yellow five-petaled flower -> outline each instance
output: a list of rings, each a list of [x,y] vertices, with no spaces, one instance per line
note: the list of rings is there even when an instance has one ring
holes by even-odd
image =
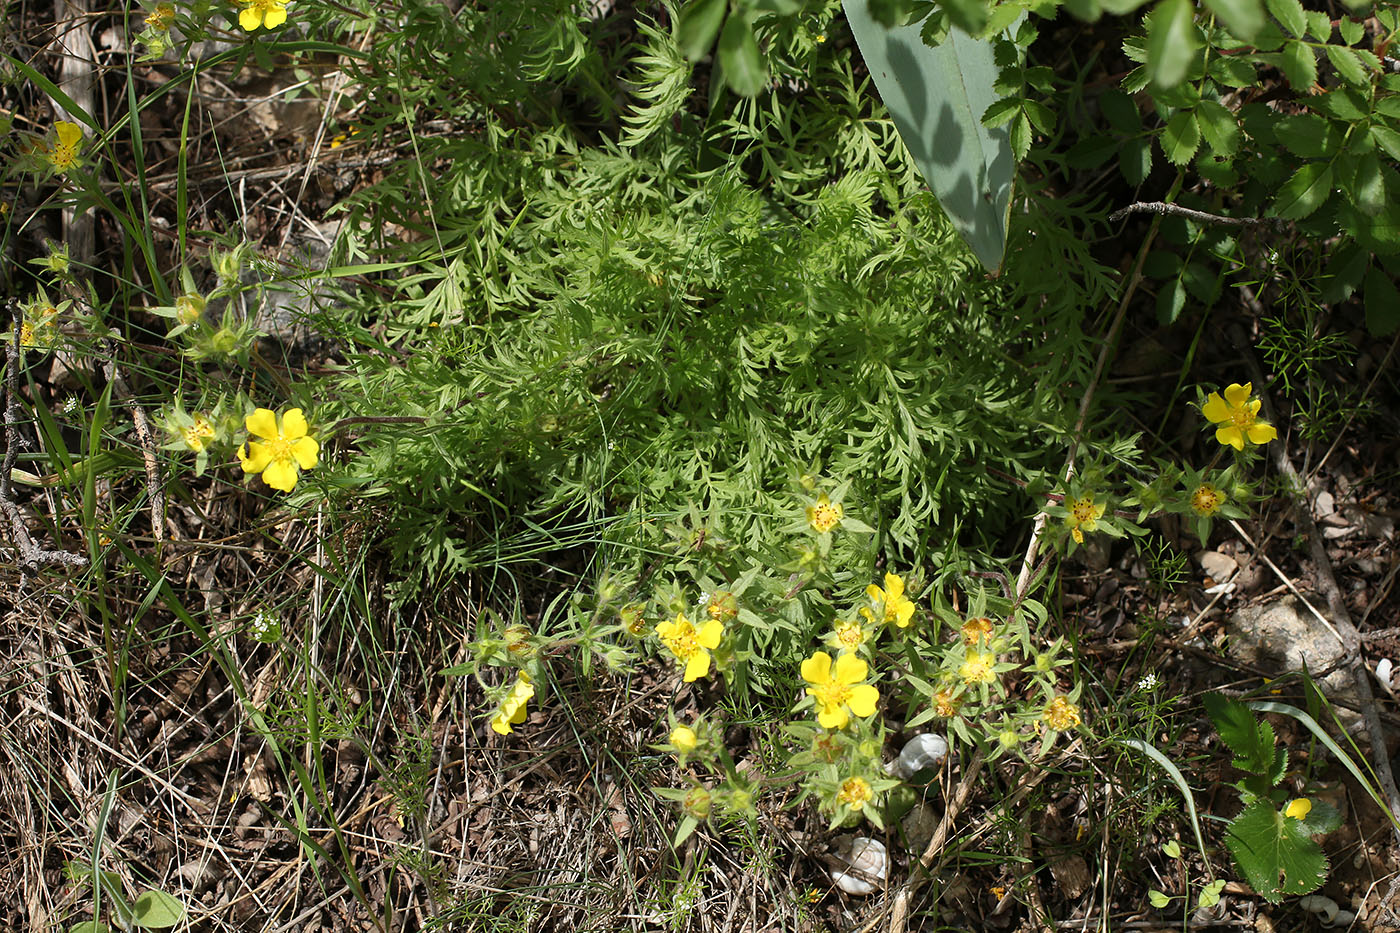
[[[269,29],[282,25],[287,19],[286,5],[278,0],[241,0],[245,6],[239,16],[240,25],[247,31],[252,32],[263,26]]]
[[[1082,721],[1082,716],[1078,707],[1063,696],[1055,696],[1046,706],[1042,714],[1044,720],[1050,728],[1059,731],[1064,731],[1079,725]]]
[[[535,689],[527,672],[520,671],[511,692],[506,696],[490,723],[492,729],[502,735],[510,734],[513,726],[524,722],[527,712],[526,707],[528,700],[534,696]]]
[[[1067,499],[1066,504],[1070,512],[1066,519],[1066,523],[1070,529],[1071,535],[1076,543],[1082,544],[1084,540],[1084,531],[1093,532],[1097,529],[1097,520],[1102,517],[1106,509],[1105,505],[1095,503],[1092,493],[1076,499]]]
[[[806,508],[806,514],[810,525],[817,533],[822,534],[828,532],[841,523],[843,516],[843,506],[838,502],[832,503],[827,495],[823,492],[818,499]]]
[[[1193,491],[1190,502],[1193,511],[1200,516],[1208,517],[1216,513],[1224,503],[1225,497],[1224,493],[1214,486],[1208,483],[1202,483]]]
[[[873,797],[873,790],[868,782],[860,776],[854,776],[843,781],[837,796],[838,802],[847,806],[854,811],[860,811]]]
[[[1238,452],[1243,450],[1246,440],[1251,444],[1263,445],[1277,438],[1277,430],[1271,425],[1257,417],[1262,404],[1259,399],[1252,399],[1252,383],[1229,385],[1225,390],[1223,400],[1219,393],[1211,392],[1202,408],[1202,414],[1209,420],[1217,424],[1216,438],[1220,444],[1234,447]]]
[[[78,158],[78,152],[83,139],[83,130],[78,124],[60,120],[55,125],[56,143],[47,150],[47,158],[55,171],[64,172],[76,165]]]
[[[872,584],[867,586],[867,596],[877,605],[883,605],[883,622],[892,623],[903,629],[909,626],[915,610],[915,604],[905,596],[905,583],[898,575],[887,573],[884,578],[885,588]]]
[[[683,680],[690,683],[708,674],[711,661],[710,651],[718,647],[723,635],[723,623],[716,619],[711,619],[698,629],[688,619],[684,613],[678,613],[674,620],[660,623],[655,631],[663,643],[684,666]]]
[[[299,468],[308,470],[317,465],[319,446],[313,438],[307,436],[309,427],[300,408],[290,409],[282,416],[280,426],[275,412],[264,408],[259,408],[245,418],[245,425],[250,434],[259,437],[260,441],[250,440],[239,448],[238,454],[244,473],[260,473],[268,486],[286,492],[292,491],[298,482]]]
[[[878,688],[864,682],[868,672],[868,663],[851,653],[840,654],[833,665],[830,655],[823,651],[818,651],[801,663],[801,675],[810,685],[806,691],[815,701],[818,723],[825,729],[842,729],[849,723],[851,714],[861,717],[873,715],[879,698]]]

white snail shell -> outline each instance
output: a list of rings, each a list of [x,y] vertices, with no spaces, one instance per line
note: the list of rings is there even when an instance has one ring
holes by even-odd
[[[855,895],[867,895],[874,892],[886,878],[888,870],[888,856],[886,848],[880,841],[864,837],[854,837],[842,858],[850,869],[833,868],[831,873],[834,883],[845,893]]]
[[[1299,898],[1298,907],[1318,915],[1323,925],[1331,926],[1336,918],[1339,910],[1339,905],[1331,898],[1320,895],[1312,895]]]
[[[905,744],[895,764],[894,770],[902,778],[907,780],[920,771],[937,766],[947,755],[949,747],[945,737],[934,733],[925,733],[913,737]]]

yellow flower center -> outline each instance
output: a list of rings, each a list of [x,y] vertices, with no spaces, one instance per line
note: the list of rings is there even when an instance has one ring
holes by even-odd
[[[934,696],[936,714],[943,718],[951,718],[956,715],[961,702],[948,691],[940,690]]]
[[[848,702],[852,692],[850,686],[834,681],[830,681],[826,683],[812,686],[811,691],[819,707],[823,710],[837,709],[843,706]]]
[[[1209,516],[1218,511],[1224,500],[1224,495],[1217,489],[1209,484],[1201,484],[1193,493],[1191,499],[1191,506],[1196,513],[1203,516]]]
[[[145,22],[147,27],[159,32],[167,32],[173,23],[175,15],[174,7],[169,3],[159,3],[156,7],[146,18]]]
[[[990,683],[997,678],[994,670],[995,656],[989,653],[974,653],[970,654],[960,667],[959,674],[966,684],[983,683]]]
[[[862,777],[853,777],[844,781],[837,796],[838,801],[854,810],[859,810],[863,808],[864,804],[872,798],[873,792],[869,784]]]
[[[60,171],[66,170],[74,165],[77,159],[77,147],[60,144],[56,144],[49,150],[49,161],[54,168]]]
[[[267,441],[266,445],[271,457],[274,462],[283,462],[293,460],[292,443],[288,440],[280,436],[278,438]]]
[[[1079,709],[1063,697],[1055,697],[1046,707],[1043,714],[1044,721],[1053,729],[1063,731],[1078,725],[1082,721]]]
[[[854,650],[860,647],[864,640],[864,633],[859,623],[852,621],[847,621],[838,625],[836,632],[837,640],[845,649]]]
[[[34,327],[30,322],[26,321],[21,323],[20,336],[21,345],[27,347],[31,347],[36,344]]]
[[[980,617],[967,620],[961,628],[961,632],[965,644],[969,647],[975,646],[980,639],[990,637],[993,629],[992,621],[988,618]]]
[[[1092,496],[1086,496],[1073,501],[1071,509],[1073,517],[1076,523],[1080,524],[1084,524],[1094,520],[1094,501]]]
[[[810,521],[811,526],[819,533],[825,533],[835,527],[842,520],[842,510],[840,505],[828,503],[818,503],[812,507]]]
[[[694,626],[687,622],[665,637],[661,635],[661,640],[676,657],[682,660],[687,660],[701,649]]]

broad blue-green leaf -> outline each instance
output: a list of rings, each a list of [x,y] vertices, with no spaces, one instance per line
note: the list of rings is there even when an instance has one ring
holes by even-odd
[[[1325,163],[1315,162],[1303,165],[1279,191],[1276,202],[1277,216],[1287,219],[1301,219],[1311,214],[1326,201],[1331,192],[1333,174],[1331,166]]]
[[[1200,44],[1199,34],[1194,23],[1195,4],[1189,0],[1161,0],[1147,18],[1147,64],[1154,83],[1161,88],[1173,88],[1184,79]]]
[[[1252,41],[1264,25],[1264,13],[1260,0],[1205,0],[1206,6],[1220,18],[1234,35],[1248,42]]]
[[[709,53],[720,31],[728,6],[728,0],[690,0],[680,13],[677,29],[677,43],[686,57],[692,61],[698,60]]]
[[[940,46],[931,49],[922,42],[918,25],[884,29],[870,17],[866,0],[843,0],[844,9],[866,64],[905,145],[955,228],[989,271],[999,270],[1003,258],[1015,166],[1008,127],[987,128],[980,119],[1000,97],[993,88],[997,75],[991,39],[977,40],[954,27]],[[1017,125],[1030,123],[1023,115],[1012,123]]]
[[[157,890],[147,890],[138,897],[133,906],[135,924],[145,929],[164,929],[174,926],[182,920],[185,914],[185,907],[180,901],[165,892]]]
[[[719,42],[719,57],[724,67],[724,75],[729,87],[744,96],[755,96],[763,87],[768,77],[751,23],[740,16],[731,16],[724,25]]]

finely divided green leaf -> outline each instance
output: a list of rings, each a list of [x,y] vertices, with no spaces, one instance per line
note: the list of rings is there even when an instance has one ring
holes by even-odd
[[[865,0],[844,0],[843,7],[865,61],[905,145],[953,224],[987,270],[997,271],[1003,258],[1015,163],[1012,148],[1012,130],[1018,131],[1018,142],[1029,145],[1029,120],[1021,113],[1009,127],[986,127],[981,119],[1000,97],[993,88],[999,73],[994,61],[992,40],[976,40],[955,27],[936,49],[922,43],[919,25],[885,29],[872,19]]]

